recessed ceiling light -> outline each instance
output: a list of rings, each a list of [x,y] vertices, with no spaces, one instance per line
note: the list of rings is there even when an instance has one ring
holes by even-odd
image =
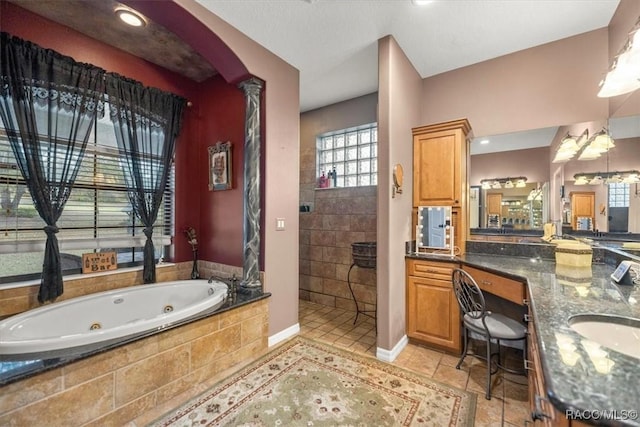
[[[487,139],[483,139],[485,140],[481,140],[480,143],[480,144],[484,145],[489,144],[490,141]]]
[[[433,0],[412,0],[412,3],[419,6],[423,6],[433,2]]]
[[[116,14],[122,21],[131,26],[142,27],[146,26],[146,21],[141,15],[134,11],[129,9],[123,8],[117,8],[115,11]]]

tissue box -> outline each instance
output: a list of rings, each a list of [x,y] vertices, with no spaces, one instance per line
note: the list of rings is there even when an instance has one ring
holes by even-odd
[[[555,275],[556,273],[556,279],[559,284],[571,286],[582,286],[589,287],[592,282],[592,270],[590,266],[583,266],[579,267],[568,265],[556,264]]]
[[[593,249],[588,245],[576,242],[576,243],[557,245],[555,252],[556,264],[577,267],[586,267],[591,266]]]

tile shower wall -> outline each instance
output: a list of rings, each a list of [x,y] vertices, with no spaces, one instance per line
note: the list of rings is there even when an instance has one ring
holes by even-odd
[[[355,305],[348,287],[347,276],[352,262],[351,243],[376,240],[377,208],[377,186],[349,188],[333,188],[313,191],[314,201],[300,201],[310,206],[311,212],[300,212],[300,298],[323,305],[351,310],[355,310]],[[364,304],[365,310],[374,310],[376,298],[376,269],[353,267],[350,278],[356,299]]]
[[[376,240],[377,187],[316,189],[316,136],[328,132],[377,122],[377,92],[302,113],[300,119],[300,207],[308,207],[310,212],[300,212],[300,278],[299,295],[301,299],[329,306],[355,310],[355,306],[347,284],[347,275],[352,262],[351,243]],[[375,309],[376,291],[376,278],[375,269],[365,269],[354,267],[351,275],[354,291],[359,302],[365,303],[365,310]]]

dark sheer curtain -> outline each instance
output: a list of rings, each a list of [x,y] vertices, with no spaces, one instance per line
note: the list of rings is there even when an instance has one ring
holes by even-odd
[[[144,264],[143,277],[144,283],[152,283],[156,282],[155,265],[155,249],[152,239],[153,229],[162,201],[163,195],[169,175],[175,149],[175,141],[180,131],[183,110],[186,103],[184,98],[153,88],[145,87],[139,83],[113,74],[108,74],[106,84],[110,112],[122,161],[122,167],[130,201],[136,215],[144,225],[144,233],[147,238],[144,249]]]
[[[41,283],[38,298],[39,302],[52,301],[63,293],[62,276],[57,236],[58,228],[56,224],[69,197],[81,163],[89,136],[102,105],[105,71],[90,65],[76,62],[72,59],[3,32],[1,36],[0,87],[0,115],[19,168],[26,183],[37,211],[45,223],[46,242]]]

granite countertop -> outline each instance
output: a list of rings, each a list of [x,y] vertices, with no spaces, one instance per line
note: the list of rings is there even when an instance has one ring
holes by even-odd
[[[462,263],[486,269],[503,275],[527,279],[530,296],[530,305],[539,342],[543,372],[547,388],[547,397],[561,414],[566,410],[615,411],[623,419],[615,420],[597,419],[598,424],[640,426],[640,360],[604,347],[593,349],[588,341],[570,328],[568,321],[571,316],[583,313],[598,313],[640,318],[640,285],[630,286],[616,285],[609,277],[616,267],[604,264],[593,264],[590,269],[565,268],[550,260],[534,258],[482,255],[470,253],[458,258]]]

